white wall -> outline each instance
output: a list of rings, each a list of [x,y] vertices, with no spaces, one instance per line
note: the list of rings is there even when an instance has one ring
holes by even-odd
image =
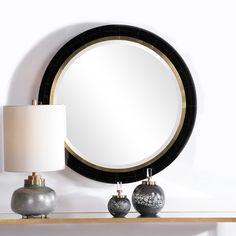
[[[236,125],[236,94],[235,90],[236,84],[235,74],[236,34],[235,24],[236,20],[234,1],[221,1],[211,0],[207,1],[171,0],[162,1],[154,0],[143,1],[121,0],[117,1],[105,0],[94,1],[70,0],[50,0],[46,1],[16,0],[1,1],[0,8],[0,64],[1,68],[0,85],[0,105],[11,104],[29,104],[32,98],[37,97],[39,85],[45,69],[51,58],[62,45],[75,35],[85,30],[99,25],[113,23],[129,24],[148,29],[167,40],[182,56],[189,67],[196,86],[198,98],[198,114],[195,128],[190,140],[185,148],[176,161],[154,177],[166,192],[166,202],[165,211],[236,211],[235,137]],[[63,171],[44,174],[47,184],[56,190],[58,195],[58,211],[105,211],[107,201],[114,192],[115,186],[89,180],[67,168]],[[236,227],[211,225],[205,226],[191,224],[178,226],[170,224],[168,228],[163,225],[157,226],[164,236],[177,231],[182,235],[218,235],[228,234],[236,231]],[[10,212],[10,199],[12,192],[23,184],[24,174],[2,173],[0,177],[0,212]],[[64,235],[62,227],[49,226],[11,227],[0,226],[0,235],[17,232],[27,235],[34,231],[40,235],[39,229],[55,235]],[[71,227],[71,235],[80,230],[86,235],[96,232],[101,236],[106,230],[105,226],[92,226],[88,232],[85,225]],[[155,230],[154,226],[144,226],[135,228],[131,235],[142,234],[146,231],[149,235]],[[130,197],[136,183],[125,185],[124,189]],[[120,230],[125,232],[128,226],[121,226]],[[0,143],[0,150],[2,153],[2,137]],[[118,232],[118,226],[112,226]],[[0,131],[3,126],[0,122]]]

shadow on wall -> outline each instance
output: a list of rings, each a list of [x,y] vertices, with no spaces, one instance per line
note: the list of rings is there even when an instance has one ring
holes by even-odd
[[[8,94],[8,101],[7,99],[9,105],[26,104],[30,104],[32,99],[33,98],[37,98],[41,80],[48,64],[57,51],[67,42],[72,38],[77,35],[87,30],[97,26],[104,25],[104,23],[81,23],[64,27],[48,35],[42,39],[24,56],[22,60],[17,67],[13,74]]]
[[[62,236],[70,234],[71,235],[90,235],[102,236],[107,235],[119,236],[122,235],[136,235],[134,236],[141,235],[152,236],[156,234],[158,235],[167,236],[171,235],[180,236],[217,236],[217,224],[203,224],[199,223],[177,224],[168,223],[152,224],[148,224],[109,224],[109,228],[107,224],[73,224],[57,225],[55,228],[55,225],[27,225],[27,227],[20,225],[10,227],[6,225],[0,226],[0,228],[2,235],[8,235],[29,236],[34,235],[36,236],[41,235]]]
[[[7,105],[20,105],[31,104],[31,100],[38,97],[38,93],[40,85],[42,78],[47,66],[52,58],[59,49],[68,41],[75,36],[91,28],[106,24],[104,23],[94,23],[84,23],[76,24],[64,27],[57,30],[46,36],[42,39],[24,56],[15,70],[11,79],[9,88],[7,101]],[[3,157],[3,138],[1,133],[0,138],[0,156]],[[2,130],[2,106],[0,112],[0,130]],[[2,170],[2,165],[3,161],[0,161],[0,173]]]
[[[57,51],[68,41],[75,36],[89,29],[106,24],[107,23],[93,23],[84,23],[66,26],[55,31],[46,36],[36,43],[34,47],[24,56],[15,70],[11,79],[8,94],[7,104],[11,105],[24,104],[30,104],[32,99],[38,97],[38,93],[41,81],[44,73],[48,64]],[[113,192],[113,189],[111,185],[106,184],[93,181],[81,176],[69,169],[66,169],[58,174],[62,181],[66,181],[68,179],[70,183],[69,188],[72,186],[78,186],[78,183],[82,187],[88,192],[90,188],[95,188],[100,189],[105,187],[110,189],[109,191]],[[192,149],[194,147],[195,149],[195,140],[192,141],[193,144],[191,148],[185,149],[184,155],[189,158],[184,158],[191,163],[187,164],[193,163],[194,157]],[[70,190],[70,189],[64,193],[66,194],[61,193],[61,201],[64,201],[67,196],[66,195]],[[2,138],[0,134],[0,151],[3,150],[2,145]],[[2,122],[1,123],[2,114],[0,109],[0,129]],[[59,184],[54,183],[54,187],[55,186],[59,188]],[[52,173],[52,176],[56,176],[58,173]],[[177,168],[176,176],[179,176]],[[68,200],[68,206],[71,204]]]

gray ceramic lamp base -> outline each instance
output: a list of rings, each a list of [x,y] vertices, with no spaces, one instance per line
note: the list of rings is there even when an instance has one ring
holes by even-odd
[[[23,218],[38,217],[47,217],[47,216],[50,212],[54,211],[56,204],[56,195],[55,191],[50,188],[45,186],[44,181],[37,183],[31,183],[25,182],[25,183],[24,187],[18,189],[13,193],[11,201],[11,207],[14,212],[20,214]]]

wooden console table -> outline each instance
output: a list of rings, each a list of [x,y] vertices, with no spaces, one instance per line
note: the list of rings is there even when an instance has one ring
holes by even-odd
[[[40,218],[22,219],[19,215],[12,213],[0,213],[0,224],[63,224],[86,223],[175,223],[179,222],[188,223],[211,223],[232,222],[236,222],[236,212],[161,212],[158,217],[140,217],[140,215],[136,213],[130,213],[124,218],[114,218],[108,213],[87,213],[54,213],[49,215],[48,218]]]

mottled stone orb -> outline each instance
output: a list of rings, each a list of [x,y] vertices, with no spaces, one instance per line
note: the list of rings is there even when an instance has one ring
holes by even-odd
[[[160,212],[163,207],[165,203],[165,197],[164,192],[161,187],[155,184],[152,185],[143,183],[143,184],[138,185],[134,190],[133,194],[132,195],[132,203],[137,212],[138,212],[143,216],[156,216],[157,213]]]

